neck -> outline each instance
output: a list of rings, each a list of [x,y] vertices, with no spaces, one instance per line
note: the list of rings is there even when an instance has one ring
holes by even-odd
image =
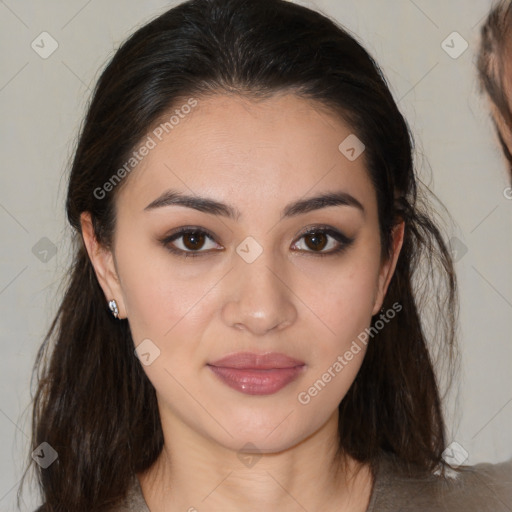
[[[337,438],[337,412],[317,431],[294,446],[277,453],[238,453],[202,436],[181,423],[177,421],[164,432],[164,447],[156,462],[145,473],[137,475],[147,504],[152,512],[196,511],[201,512],[222,510],[227,512],[236,511],[258,512],[262,510],[311,511],[320,510],[324,512],[331,511],[363,512],[367,509],[372,487],[372,477],[369,467],[360,464],[350,457],[336,458]]]

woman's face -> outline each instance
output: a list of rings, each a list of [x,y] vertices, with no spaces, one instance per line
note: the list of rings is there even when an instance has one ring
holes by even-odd
[[[260,103],[221,95],[198,100],[198,104],[161,139],[150,133],[155,145],[126,179],[116,199],[117,218],[113,252],[97,256],[90,250],[106,299],[116,298],[122,319],[127,316],[135,345],[139,347],[143,368],[156,390],[162,423],[176,429],[185,428],[235,450],[250,442],[263,452],[287,449],[313,433],[335,415],[363,360],[366,346],[359,341],[360,350],[349,360],[343,356],[370,324],[372,315],[378,313],[401,246],[402,230],[395,232],[395,256],[382,263],[376,197],[365,168],[364,153],[356,159],[349,140],[339,147],[352,131],[338,118],[293,95],[280,95]],[[262,359],[244,359],[211,365],[225,356],[243,352],[256,354],[281,353],[295,362],[269,357],[267,369],[261,369]],[[191,196],[188,205],[208,199],[208,209],[171,203],[171,190],[176,197]],[[311,200],[323,194],[339,194],[337,204]],[[323,384],[316,393],[307,392],[320,378]],[[185,226],[188,233],[174,234]]]

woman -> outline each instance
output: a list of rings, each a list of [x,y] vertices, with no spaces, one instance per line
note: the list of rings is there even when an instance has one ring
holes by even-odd
[[[367,511],[402,510],[506,510],[506,489],[501,488],[499,464],[457,469],[458,478],[449,478],[441,400],[428,343],[438,343],[448,360],[455,360],[456,282],[451,258],[428,203],[419,191],[412,159],[412,138],[376,63],[350,35],[323,15],[282,0],[192,0],[171,9],[136,32],[122,45],[99,79],[81,132],[69,180],[66,214],[76,234],[76,252],[65,297],[35,363],[41,374],[34,402],[33,447],[45,511],[138,510],[150,511],[279,510]],[[438,328],[435,339],[427,339],[420,314],[427,310]],[[51,338],[56,344],[44,365]]]
[[[500,144],[504,155],[507,160],[510,177],[512,184],[512,67],[511,62],[512,52],[512,3],[508,0],[502,0],[492,8],[481,28],[481,39],[478,56],[478,69],[480,81],[483,88],[489,96],[492,116]],[[512,189],[506,189],[505,196],[512,199]]]

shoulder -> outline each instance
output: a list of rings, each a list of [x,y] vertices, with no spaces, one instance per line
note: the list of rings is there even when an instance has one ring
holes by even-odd
[[[109,512],[150,512],[144,499],[143,495],[138,478],[135,474],[134,474],[129,486],[128,491],[126,497],[123,502],[114,508],[110,509]]]
[[[108,509],[108,512],[150,512],[144,499],[138,478],[134,474],[133,477],[129,484],[128,490],[125,498],[117,505]],[[43,505],[33,512],[47,512],[47,507]]]
[[[419,511],[510,512],[512,508],[512,459],[498,464],[483,463],[472,466],[461,467],[456,470],[447,470],[445,475],[435,474],[424,475],[414,468],[407,468],[404,463],[391,455],[383,455],[378,464],[373,493],[368,512],[381,512],[401,510]]]

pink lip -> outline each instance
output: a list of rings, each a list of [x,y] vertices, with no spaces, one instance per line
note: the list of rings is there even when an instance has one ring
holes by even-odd
[[[269,395],[278,391],[296,379],[301,374],[305,367],[304,362],[279,353],[257,354],[249,352],[237,352],[207,365],[227,386],[249,395]]]
[[[228,386],[243,393],[253,395],[263,395],[275,393],[297,378],[302,372],[305,366],[304,362],[298,360],[279,353],[258,354],[246,352],[229,355],[209,364],[210,369]]]

